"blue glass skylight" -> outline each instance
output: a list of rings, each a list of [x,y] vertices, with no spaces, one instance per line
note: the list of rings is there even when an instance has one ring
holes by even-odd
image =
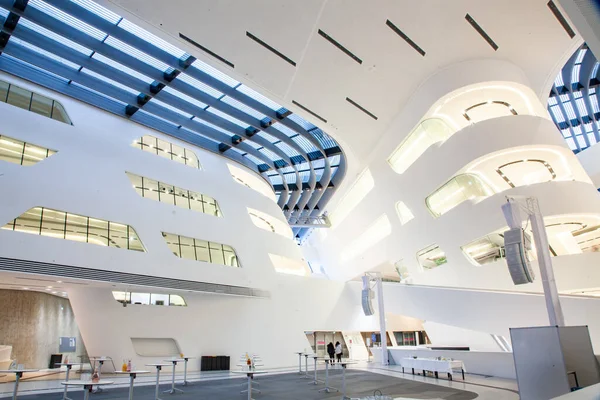
[[[74,17],[51,5],[41,0],[30,0],[27,5],[35,8],[72,27],[96,39],[101,41],[106,37],[106,33]]]
[[[239,91],[256,100],[270,108],[275,111],[279,110],[282,106],[257,92],[247,86],[242,84],[235,89]]]
[[[81,6],[89,11],[94,14],[106,20],[115,26],[122,18],[120,16],[90,0],[72,0],[70,1]]]

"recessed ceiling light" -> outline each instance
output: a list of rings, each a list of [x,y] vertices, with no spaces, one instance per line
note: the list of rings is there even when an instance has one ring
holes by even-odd
[[[54,287],[50,286],[47,286],[48,289],[52,289]]]
[[[23,287],[23,290],[29,290],[29,288],[27,287]]]
[[[55,281],[58,283],[63,283],[63,281]]]
[[[57,292],[55,291],[50,292],[53,294],[57,294]]]
[[[51,289],[49,288],[44,289],[47,291],[51,291]]]

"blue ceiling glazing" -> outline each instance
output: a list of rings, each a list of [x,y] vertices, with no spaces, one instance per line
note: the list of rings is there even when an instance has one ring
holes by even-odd
[[[345,174],[345,157],[336,141],[319,128],[289,110],[173,45],[90,0],[0,0],[0,70],[10,73],[211,151],[240,163],[262,174],[274,188],[278,201],[296,234],[301,237],[307,232],[307,227],[293,227],[298,218],[321,215],[326,204]]]
[[[548,101],[548,109],[552,118],[561,132],[568,146],[576,153],[584,150],[600,141],[600,112],[598,96],[598,87],[600,83],[599,69],[600,65],[585,43],[573,54],[556,78],[550,93]]]

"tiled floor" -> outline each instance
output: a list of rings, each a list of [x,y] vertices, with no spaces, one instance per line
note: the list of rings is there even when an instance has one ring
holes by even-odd
[[[400,378],[398,384],[405,383],[410,380],[416,384],[427,384],[436,385],[442,388],[456,389],[476,393],[481,399],[498,400],[506,400],[519,399],[516,381],[503,379],[485,377],[467,374],[466,381],[458,380],[450,381],[441,378],[425,377],[409,373],[403,374],[398,366],[382,366],[377,364],[364,362],[356,365],[354,369],[362,370],[391,377]],[[53,393],[63,392],[59,380],[27,380],[21,383],[19,392],[21,397],[32,394]],[[226,372],[197,373],[188,373],[188,380],[194,382],[206,382],[206,388],[217,386],[215,382],[208,381],[239,378]],[[154,372],[146,375],[140,375],[136,380],[136,387],[155,384],[155,378]],[[12,396],[13,383],[0,384],[0,398]],[[109,379],[115,381],[114,387],[119,387],[125,389],[128,385],[128,377],[113,376]],[[161,388],[171,382],[171,376],[166,370],[161,375]],[[151,392],[151,387],[138,390],[136,398],[150,398],[153,396],[144,396],[146,391]],[[273,375],[298,371],[294,368],[274,370]],[[271,398],[266,393],[253,396],[258,400]],[[71,398],[77,400],[82,396],[82,392],[72,394]],[[321,379],[325,371],[319,370],[318,374]],[[176,378],[178,382],[182,380],[182,375],[178,374]],[[421,398],[432,398],[431,396],[424,394]],[[223,382],[224,386],[231,386],[229,383]],[[77,374],[73,379],[80,379]],[[103,376],[108,379],[108,373]],[[116,390],[110,389],[117,395]],[[424,390],[430,386],[423,386]],[[238,398],[243,399],[242,394]],[[335,370],[334,374],[340,372]],[[357,374],[357,378],[361,375]]]

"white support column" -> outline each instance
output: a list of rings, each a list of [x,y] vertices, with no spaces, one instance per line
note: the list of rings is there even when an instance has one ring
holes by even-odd
[[[527,198],[527,207],[529,211],[529,216],[532,226],[532,230],[534,241],[536,245],[536,250],[545,299],[549,320],[551,326],[565,326],[564,318],[559,298],[553,271],[551,257],[549,251],[549,244],[543,218],[540,212],[537,198]]]
[[[389,360],[388,356],[387,343],[386,326],[385,313],[383,293],[382,280],[381,276],[377,276],[375,279],[377,291],[378,307],[379,316],[380,324],[381,346],[381,359],[382,365],[389,365]]]

